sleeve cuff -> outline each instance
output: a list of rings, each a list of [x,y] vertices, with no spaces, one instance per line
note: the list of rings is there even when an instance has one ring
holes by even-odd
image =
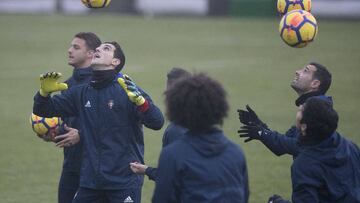
[[[145,102],[141,105],[137,107],[138,111],[142,112],[142,113],[147,111],[149,109],[150,105],[148,101],[149,100],[145,100]]]

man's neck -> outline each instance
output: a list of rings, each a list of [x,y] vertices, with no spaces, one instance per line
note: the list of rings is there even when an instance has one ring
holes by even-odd
[[[309,90],[305,92],[297,92],[298,96],[300,97],[300,96],[314,92],[318,92],[317,88],[316,90],[312,89],[313,90]]]
[[[86,62],[76,66],[72,66],[77,69],[81,69],[90,67],[91,63],[91,61],[87,62]]]

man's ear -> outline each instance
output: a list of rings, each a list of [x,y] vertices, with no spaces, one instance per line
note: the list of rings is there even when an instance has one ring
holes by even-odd
[[[93,57],[95,53],[95,51],[94,50],[90,50],[88,51],[87,52],[87,57],[92,58],[93,58]]]
[[[317,89],[318,90],[320,86],[321,82],[319,81],[321,80],[315,79],[311,82],[311,85],[312,89]]]
[[[119,65],[121,61],[120,60],[120,59],[115,58],[113,59],[112,60],[112,65],[115,67]]]

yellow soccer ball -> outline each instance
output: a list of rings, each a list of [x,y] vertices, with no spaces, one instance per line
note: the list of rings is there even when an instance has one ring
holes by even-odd
[[[62,123],[62,122],[61,118],[57,117],[47,118],[38,116],[32,113],[30,117],[30,121],[33,131],[41,138],[47,134],[49,130],[53,130],[60,126]]]
[[[295,10],[289,12],[283,16],[280,22],[279,27],[280,36],[285,43],[292,47],[302,48],[314,40],[318,32],[318,27],[317,22],[314,16],[310,13],[306,11],[302,10]]]
[[[106,7],[110,4],[111,0],[81,0],[81,1],[86,7],[91,8],[102,8]]]
[[[304,10],[310,12],[311,10],[312,5],[311,0],[277,0],[277,11],[282,15],[283,15],[293,10]]]

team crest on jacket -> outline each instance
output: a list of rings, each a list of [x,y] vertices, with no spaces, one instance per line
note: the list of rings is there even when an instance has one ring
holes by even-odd
[[[114,101],[113,100],[109,100],[108,103],[109,110],[110,109],[112,109],[114,104]]]

